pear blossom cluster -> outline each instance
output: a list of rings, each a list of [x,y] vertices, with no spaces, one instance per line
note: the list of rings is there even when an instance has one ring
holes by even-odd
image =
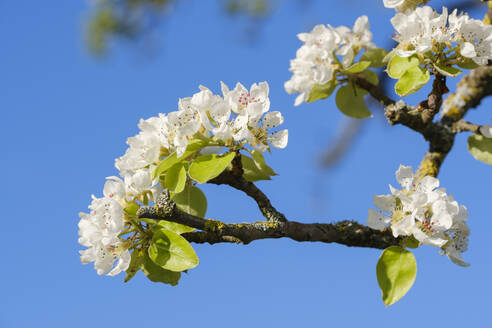
[[[89,205],[90,213],[80,213],[79,232],[79,243],[88,248],[84,250],[80,251],[81,257],[81,262],[84,264],[94,262],[94,267],[99,275],[106,274],[113,276],[118,274],[128,268],[130,261],[130,254],[124,242],[118,236],[124,228],[124,208],[126,191],[125,186],[122,180],[116,177],[111,177],[106,181],[103,192],[104,197],[100,198],[93,197],[92,203]],[[118,260],[116,266],[113,264]]]
[[[402,187],[401,191],[390,186],[391,194],[385,195],[374,195],[373,201],[378,210],[369,209],[367,224],[371,228],[379,230],[385,229],[389,225],[394,237],[403,236],[412,236],[422,244],[438,247],[456,264],[462,266],[469,266],[463,260],[462,255],[467,249],[470,230],[466,223],[468,216],[467,208],[457,203],[452,196],[447,194],[445,188],[439,188],[439,179],[429,176],[417,180],[411,167],[401,165],[396,174],[396,179]]]
[[[310,33],[301,33],[296,36],[304,43],[297,51],[295,59],[291,60],[289,70],[294,73],[290,80],[285,83],[285,88],[288,94],[300,93],[295,102],[296,107],[306,100],[312,87],[318,84],[324,84],[333,79],[337,69],[340,69],[340,62],[337,56],[342,56],[342,66],[347,67],[353,63],[355,57],[360,50],[374,48],[372,41],[372,34],[369,29],[369,22],[367,16],[361,16],[356,20],[352,29],[345,26],[340,26],[335,28],[330,25],[316,25]]]
[[[472,19],[465,13],[458,14],[456,9],[449,15],[446,7],[441,8],[443,13],[439,14],[428,6],[419,7],[412,11],[399,12],[390,20],[397,33],[394,38],[399,44],[396,50],[396,54],[401,57],[407,57],[417,53],[422,54],[430,52],[438,52],[442,53],[447,46],[451,52],[454,51],[465,59],[469,59],[479,65],[486,65],[488,60],[492,59],[492,26],[486,25],[480,20]]]
[[[102,198],[93,197],[89,213],[80,213],[79,232],[79,243],[88,248],[80,251],[82,264],[93,262],[98,274],[107,274],[113,276],[127,269],[130,261],[129,247],[132,243],[119,238],[128,226],[129,222],[124,210],[128,205],[137,202],[146,205],[155,200],[162,189],[158,179],[152,180],[152,172],[162,158],[175,152],[179,158],[183,155],[190,141],[198,135],[213,141],[218,146],[203,148],[201,154],[218,152],[224,147],[244,147],[246,143],[255,149],[264,152],[272,147],[285,148],[288,142],[288,130],[282,130],[272,133],[271,130],[282,124],[284,119],[280,111],[270,111],[269,88],[267,82],[254,83],[249,90],[239,83],[232,91],[222,82],[222,96],[213,94],[208,88],[201,86],[200,91],[191,97],[180,99],[178,103],[179,110],[140,121],[138,125],[140,131],[136,136],[128,138],[127,143],[129,147],[123,156],[114,161],[121,177],[108,177],[104,186]]]
[[[183,155],[189,142],[197,134],[207,138],[211,137],[225,146],[230,146],[234,144],[248,144],[257,150],[263,152],[270,149],[270,145],[277,148],[285,148],[288,142],[288,129],[280,130],[272,134],[271,130],[282,124],[284,119],[279,111],[270,111],[269,88],[267,81],[253,84],[249,90],[240,83],[231,91],[225,84],[221,82],[222,96],[213,94],[208,88],[200,86],[200,91],[191,97],[180,99],[178,103],[178,110],[167,114],[162,114],[145,120],[141,120],[138,126],[141,130],[139,134],[128,139],[129,148],[123,156],[116,160],[116,166],[124,176],[128,172],[155,164],[161,156],[176,152],[178,157]]]

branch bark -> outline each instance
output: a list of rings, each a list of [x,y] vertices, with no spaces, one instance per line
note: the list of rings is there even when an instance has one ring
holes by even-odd
[[[237,243],[248,244],[254,240],[267,239],[289,238],[301,242],[313,242],[336,243],[348,246],[365,247],[380,249],[399,244],[403,240],[394,237],[389,230],[382,231],[374,230],[353,221],[343,221],[335,223],[303,223],[292,221],[279,222],[231,223],[224,223],[218,220],[204,219],[188,214],[178,209],[175,203],[171,200],[168,192],[163,192],[158,199],[154,207],[141,207],[137,213],[137,217],[158,220],[164,220],[183,224],[201,230],[196,232],[184,233],[182,236],[192,243]]]
[[[207,182],[209,183],[219,185],[225,184],[243,192],[255,200],[263,216],[269,221],[273,222],[277,221],[282,222],[286,221],[284,214],[280,213],[271,203],[268,197],[253,183],[246,180],[243,176],[243,171],[241,161],[241,157],[238,152],[233,161],[233,169],[223,171],[219,176]]]

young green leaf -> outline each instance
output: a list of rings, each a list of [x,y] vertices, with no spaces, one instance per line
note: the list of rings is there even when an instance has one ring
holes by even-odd
[[[368,92],[351,85],[346,85],[338,89],[336,96],[336,102],[337,106],[341,112],[348,116],[355,118],[361,119],[373,116],[366,105],[363,96]]]
[[[234,158],[236,154],[233,152],[224,155],[220,155],[212,154],[206,155],[196,158],[193,162],[190,167],[189,172],[189,176],[200,183],[204,183],[216,177],[225,170]]]
[[[143,251],[135,249],[132,253],[131,256],[131,260],[128,268],[126,271],[126,276],[124,280],[125,283],[132,279],[140,269],[143,263],[144,259],[144,255],[145,255]]]
[[[152,173],[152,180],[164,173],[169,169],[176,164],[181,162],[185,159],[194,154],[200,150],[208,145],[208,140],[203,139],[194,139],[190,141],[183,155],[178,158],[175,152],[171,154],[159,163]]]
[[[402,96],[406,96],[416,92],[429,81],[430,75],[428,71],[418,66],[414,66],[406,71],[401,77],[395,85],[395,90],[398,95]]]
[[[419,66],[420,62],[417,56],[415,55],[408,57],[400,57],[396,55],[391,58],[391,59],[388,65],[387,72],[391,78],[398,79],[404,75],[406,71],[414,67]]]
[[[270,176],[274,176],[278,174],[271,168],[271,167],[267,165],[263,155],[262,153],[256,150],[253,150],[249,152],[252,156],[258,168],[264,173]]]
[[[189,242],[180,235],[166,229],[161,229],[154,232],[152,242],[148,250],[148,253],[153,262],[165,269],[178,272],[190,269],[196,267],[199,262],[198,257]]]
[[[481,135],[474,134],[474,135],[469,136],[468,141],[468,149],[472,156],[476,159],[483,162],[488,164],[492,164],[492,138],[486,138]]]
[[[181,273],[167,270],[154,263],[150,258],[147,253],[148,252],[143,252],[144,254],[143,262],[141,268],[144,273],[151,281],[156,282],[160,282],[174,286],[176,286],[181,276]]]
[[[174,193],[179,193],[183,191],[185,187],[187,176],[186,170],[184,165],[182,162],[176,164],[169,168],[166,174],[165,180],[165,184],[166,188],[170,191]]]
[[[172,198],[176,204],[179,209],[189,214],[202,218],[205,216],[207,208],[207,201],[206,197],[202,191],[198,188],[194,186],[187,185],[181,193],[172,195]]]
[[[137,203],[133,202],[129,203],[126,204],[128,205],[124,208],[124,212],[129,215],[134,216],[136,216],[136,214],[138,210],[140,207]]]
[[[381,289],[383,301],[386,306],[392,305],[404,296],[410,289],[415,281],[417,270],[417,265],[414,255],[409,251],[397,246],[392,246],[385,249],[379,258],[376,269],[378,283]]]
[[[454,67],[449,66],[445,66],[434,64],[434,66],[439,73],[446,76],[453,77],[457,76],[463,72],[459,69]]]
[[[343,73],[353,74],[355,73],[359,73],[363,71],[372,64],[371,63],[370,61],[364,61],[362,60],[343,70]]]
[[[247,180],[251,182],[253,182],[261,180],[271,180],[269,175],[262,172],[256,164],[254,160],[248,156],[241,154],[241,159],[243,171],[243,177]]]
[[[385,49],[379,48],[372,48],[374,49],[369,49],[365,51],[361,58],[361,61],[369,61],[370,63],[370,67],[382,67],[386,65],[383,61],[384,57],[385,58],[388,53]]]
[[[187,232],[191,232],[195,230],[196,229],[188,226],[173,222],[162,220],[160,221],[159,221],[157,225],[159,227],[155,228],[158,230],[163,228],[174,232],[178,234],[186,233]]]
[[[371,70],[365,70],[358,75],[360,75],[369,82],[374,85],[378,85],[379,84],[379,80],[378,75],[377,73]]]
[[[313,86],[305,103],[309,103],[317,100],[324,99],[328,97],[332,94],[335,89],[337,84],[336,79],[335,81],[331,80],[325,84],[321,85],[318,84]]]
[[[470,59],[467,59],[457,64],[460,68],[467,69],[474,69],[480,66],[474,62],[474,61]]]

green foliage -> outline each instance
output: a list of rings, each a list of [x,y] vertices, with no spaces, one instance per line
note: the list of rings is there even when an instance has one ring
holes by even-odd
[[[352,84],[350,84],[340,87],[336,95],[336,102],[337,106],[341,112],[350,117],[361,119],[373,116],[367,107],[363,98],[367,91],[356,87]]]
[[[152,240],[152,242],[148,250],[148,254],[153,262],[165,269],[178,272],[190,269],[196,267],[199,262],[197,256],[189,242],[177,233],[164,229],[155,230]]]
[[[455,77],[462,73],[462,72],[460,69],[453,67],[434,64],[435,69],[441,74],[447,76],[451,77]]]
[[[377,73],[371,70],[366,70],[362,72],[359,75],[366,79],[366,80],[372,84],[377,86],[379,84],[379,80],[378,75]]]
[[[391,59],[388,64],[387,71],[388,75],[392,78],[397,79],[401,78],[408,70],[419,65],[421,63],[416,55],[408,57],[399,57],[398,55],[394,55]]]
[[[260,151],[255,150],[251,150],[250,153],[259,169],[266,174],[273,176],[277,175],[277,174],[271,167],[267,165],[263,155]]]
[[[361,61],[369,61],[370,63],[370,67],[382,67],[386,65],[383,61],[384,57],[385,58],[388,53],[385,49],[379,48],[372,48],[374,49],[369,49],[365,51],[361,58]]]
[[[398,95],[402,96],[406,96],[416,92],[429,81],[430,75],[428,71],[418,66],[414,66],[410,68],[403,74],[395,85],[395,90]]]
[[[172,198],[176,204],[179,209],[189,214],[202,218],[205,216],[207,208],[207,201],[206,197],[202,191],[198,188],[187,184],[182,192],[178,194],[173,194]]]
[[[126,276],[123,282],[127,282],[135,276],[136,274],[141,268],[143,264],[145,256],[144,252],[136,249],[132,252],[131,256],[131,260],[128,268],[126,271]]]
[[[347,68],[341,71],[344,73],[348,74],[352,74],[359,73],[363,71],[370,66],[371,62],[369,61],[359,61],[359,62],[354,64]]]
[[[261,180],[271,180],[270,175],[267,174],[261,171],[260,169],[255,163],[254,159],[248,156],[241,154],[241,159],[243,171],[243,177],[247,180],[253,182]]]
[[[163,228],[169,230],[178,234],[186,233],[187,232],[191,232],[195,230],[196,229],[185,225],[173,222],[166,221],[164,220],[160,220],[157,225],[157,229],[161,229]]]
[[[184,163],[177,163],[168,169],[165,179],[165,185],[167,189],[171,192],[175,193],[179,193],[184,190],[187,179],[187,175]]]
[[[474,135],[469,136],[468,141],[468,149],[474,158],[478,160],[488,164],[492,164],[492,138],[487,138],[481,135],[474,134]]]
[[[335,89],[337,85],[337,81],[336,80],[332,80],[322,85],[315,85],[312,87],[308,97],[306,100],[306,104],[317,100],[324,99],[328,97],[332,94]]]
[[[137,203],[131,202],[132,203],[128,203],[126,207],[124,208],[124,212],[129,215],[134,216],[136,216],[136,214],[138,210],[140,207]]]
[[[457,64],[460,68],[467,69],[474,69],[480,66],[474,62],[474,61],[470,59],[465,59],[467,60],[463,60]]]
[[[152,180],[164,173],[172,167],[198,152],[200,150],[208,145],[208,141],[203,139],[192,139],[189,143],[183,155],[178,158],[175,152],[166,157],[164,160],[162,160],[152,173]]]
[[[148,277],[148,279],[154,282],[160,282],[174,286],[177,285],[181,276],[181,273],[168,270],[163,268],[152,261],[147,253],[148,252],[143,252],[144,256],[143,261],[141,268],[143,273]]]
[[[382,292],[382,299],[386,306],[392,305],[404,296],[410,289],[415,281],[417,270],[417,265],[414,255],[409,251],[397,246],[391,246],[384,250],[379,259],[376,269],[378,283]]]
[[[235,157],[235,152],[232,152],[222,155],[211,154],[202,156],[195,159],[191,165],[189,170],[189,174],[191,178],[192,178],[200,183],[204,183],[216,177],[226,169]]]

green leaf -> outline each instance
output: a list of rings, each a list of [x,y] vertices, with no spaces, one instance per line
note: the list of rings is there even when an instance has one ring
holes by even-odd
[[[190,269],[196,267],[199,262],[197,255],[188,241],[178,234],[166,229],[161,229],[154,232],[152,242],[148,250],[148,253],[153,262],[165,269],[178,272]]]
[[[367,107],[363,98],[367,91],[358,88],[351,84],[342,87],[337,91],[336,98],[336,102],[337,106],[341,112],[350,117],[361,119],[373,116]]]
[[[124,280],[125,283],[132,279],[140,269],[143,263],[144,259],[144,252],[140,250],[135,249],[132,253],[131,256],[131,260],[128,268],[126,271],[126,276]]]
[[[371,63],[370,61],[358,61],[360,62],[356,63],[349,67],[343,70],[344,73],[354,74],[355,73],[359,73],[363,71],[372,64]]]
[[[267,165],[263,155],[262,153],[256,150],[251,150],[253,151],[249,151],[253,158],[255,162],[255,163],[261,171],[270,176],[274,176],[278,174],[271,168],[271,167]]]
[[[166,174],[165,180],[165,184],[166,188],[170,191],[175,193],[179,193],[184,190],[187,178],[187,175],[185,167],[183,163],[178,163],[169,168]]]
[[[391,59],[388,65],[387,72],[391,78],[398,79],[404,75],[406,71],[414,67],[419,66],[420,62],[417,56],[415,55],[408,57],[400,57],[396,55],[391,58]]]
[[[475,134],[468,137],[468,149],[472,156],[476,159],[483,162],[488,164],[492,164],[492,138],[486,138],[481,135]]]
[[[406,71],[401,77],[395,85],[395,90],[398,95],[402,96],[406,96],[416,92],[429,81],[430,75],[428,71],[418,66],[414,66]]]
[[[243,177],[247,180],[251,182],[253,182],[261,180],[271,180],[269,175],[261,171],[253,159],[248,156],[241,154],[241,159],[243,171]]]
[[[325,84],[321,85],[318,84],[313,86],[305,103],[309,103],[317,100],[324,99],[330,96],[336,88],[337,84],[336,80],[331,80]]]
[[[206,197],[202,191],[198,188],[194,186],[187,185],[181,193],[172,195],[172,198],[180,210],[192,215],[202,218],[205,216],[207,208],[207,201]]]
[[[378,283],[382,291],[382,298],[386,306],[392,305],[404,296],[410,289],[415,281],[417,270],[417,265],[414,255],[409,251],[397,246],[391,246],[384,250],[378,261],[376,269]]]
[[[182,156],[178,158],[175,152],[171,154],[159,163],[152,173],[152,180],[164,173],[169,169],[176,164],[181,162],[190,156],[194,154],[203,148],[208,145],[208,140],[200,139],[192,139],[189,143],[186,150]]]
[[[124,208],[124,212],[128,214],[128,215],[135,216],[137,212],[140,207],[137,203],[133,202],[125,204],[128,205]]]
[[[460,68],[467,69],[474,69],[480,66],[474,62],[474,61],[470,59],[467,59],[457,64]]]
[[[446,76],[453,77],[457,76],[463,72],[459,69],[454,67],[445,66],[434,64],[434,66],[439,73]]]
[[[366,70],[359,74],[365,79],[372,84],[377,86],[379,84],[379,80],[378,75],[377,73],[371,70]]]
[[[195,159],[191,165],[189,170],[189,174],[192,178],[200,183],[204,183],[216,177],[225,170],[235,157],[235,152],[231,152],[224,155],[220,155],[212,154],[202,156]]]
[[[151,281],[156,282],[160,282],[174,286],[176,286],[181,276],[181,273],[167,270],[154,263],[150,258],[147,252],[143,252],[144,256],[143,263],[141,268],[144,273]]]
[[[370,63],[370,67],[382,67],[386,65],[383,61],[384,57],[385,58],[388,53],[385,49],[379,48],[372,48],[374,49],[369,49],[365,51],[361,58],[361,61],[369,61]]]
[[[162,220],[160,221],[159,221],[157,225],[159,227],[155,228],[158,230],[162,228],[169,230],[178,234],[195,231],[195,228],[190,227],[185,225],[173,222]]]

